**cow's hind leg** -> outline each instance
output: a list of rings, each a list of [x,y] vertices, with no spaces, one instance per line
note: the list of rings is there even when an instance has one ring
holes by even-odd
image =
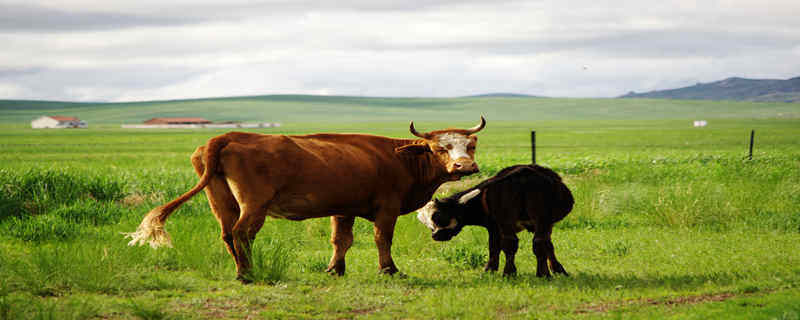
[[[227,250],[231,255],[236,263],[237,259],[237,253],[234,246],[233,237],[233,228],[239,219],[239,206],[232,194],[228,186],[224,180],[219,178],[213,178],[205,190],[211,207],[221,227],[221,238],[225,244]]]
[[[251,262],[252,252],[251,247],[256,235],[263,225],[266,215],[267,204],[265,203],[252,205],[240,204],[242,210],[241,215],[238,221],[234,226],[232,231],[234,248],[237,254],[237,279],[244,283],[248,283],[252,282],[251,271]]]
[[[353,235],[352,228],[354,224],[355,218],[354,216],[345,217],[335,216],[331,216],[331,226],[332,232],[330,241],[333,247],[333,253],[326,272],[340,276],[345,274],[345,257],[346,253],[353,243]]]
[[[239,218],[239,206],[230,189],[226,181],[220,176],[214,176],[205,189],[205,192],[211,208],[221,227],[221,238],[225,244],[227,250],[232,257],[235,263],[237,263],[237,254],[234,248],[232,231],[233,227]],[[202,157],[205,147],[201,145],[191,157],[192,163],[196,172],[200,177],[204,174],[205,167],[202,161]]]

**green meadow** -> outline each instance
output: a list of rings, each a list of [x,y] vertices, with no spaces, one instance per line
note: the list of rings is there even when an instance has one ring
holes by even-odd
[[[110,104],[94,104],[0,100],[0,319],[204,319],[208,318],[411,319],[563,318],[800,319],[800,104],[607,99],[462,98],[445,99],[269,96],[261,97]],[[226,130],[197,129],[149,130],[120,129],[119,123],[136,123],[155,116],[201,116],[216,121],[236,120],[281,122],[281,128],[251,130],[263,133],[359,132],[407,138],[409,119],[421,130],[473,126],[483,113],[488,125],[480,134],[476,158],[482,173],[443,186],[436,195],[441,197],[475,184],[509,165],[531,162],[530,131],[536,130],[536,161],[561,173],[576,198],[576,207],[553,231],[555,250],[571,277],[537,278],[530,233],[520,233],[516,278],[481,271],[488,255],[487,231],[472,226],[449,242],[434,242],[413,213],[399,218],[391,252],[403,276],[380,276],[371,223],[358,219],[354,227],[355,241],[347,256],[347,275],[334,278],[323,272],[331,255],[329,219],[294,221],[268,219],[254,244],[256,283],[245,286],[236,281],[234,265],[219,237],[219,227],[201,193],[173,214],[165,227],[173,237],[174,248],[129,247],[121,233],[134,231],[146,212],[190,189],[197,180],[188,158],[196,147]],[[32,130],[28,121],[45,114],[77,116],[89,122],[89,129]],[[753,159],[747,159],[750,130],[756,130]],[[709,120],[708,128],[691,128],[694,119]]]

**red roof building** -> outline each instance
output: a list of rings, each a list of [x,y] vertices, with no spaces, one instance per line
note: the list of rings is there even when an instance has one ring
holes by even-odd
[[[208,124],[212,123],[212,122],[203,118],[193,117],[172,117],[170,118],[153,118],[148,120],[143,123],[146,124],[203,124]]]

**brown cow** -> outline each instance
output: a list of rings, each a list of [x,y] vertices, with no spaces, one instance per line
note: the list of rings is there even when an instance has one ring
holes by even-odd
[[[410,132],[421,139],[399,139],[363,134],[319,134],[288,136],[233,132],[214,137],[195,151],[191,158],[194,168],[201,179],[190,191],[148,213],[136,231],[127,235],[132,238],[129,245],[149,243],[152,247],[170,245],[170,238],[162,226],[173,211],[204,188],[211,207],[220,224],[222,237],[237,266],[237,279],[248,283],[250,246],[267,216],[295,220],[331,216],[333,254],[326,271],[341,275],[345,274],[345,255],[353,240],[352,227],[356,216],[374,222],[374,239],[379,251],[380,272],[391,274],[398,272],[390,253],[394,227],[398,216],[409,213],[423,206],[442,183],[459,179],[463,176],[479,172],[474,156],[477,137],[473,134],[484,128],[485,120],[482,116],[480,124],[470,129],[448,129],[419,134],[411,121]]]

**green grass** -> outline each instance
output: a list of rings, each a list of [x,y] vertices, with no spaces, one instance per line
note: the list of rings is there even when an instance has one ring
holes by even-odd
[[[203,195],[196,196],[173,214],[165,228],[172,234],[174,249],[129,248],[120,233],[134,231],[146,211],[187,191],[197,180],[188,159],[193,149],[224,130],[122,130],[113,125],[95,126],[87,130],[34,130],[15,125],[0,125],[0,286],[0,319],[91,318],[193,319],[198,318],[532,318],[757,318],[796,319],[800,311],[800,138],[800,125],[793,119],[709,119],[710,128],[691,129],[687,120],[580,120],[491,121],[480,135],[477,158],[482,170],[481,177],[446,185],[438,196],[465,188],[509,165],[530,162],[530,129],[537,129],[537,161],[561,173],[577,199],[574,211],[555,227],[553,238],[559,259],[572,276],[547,280],[536,278],[531,234],[521,233],[516,278],[482,272],[487,253],[487,231],[469,227],[449,243],[432,242],[429,231],[411,215],[402,216],[397,225],[392,253],[404,277],[379,276],[371,223],[358,219],[354,227],[355,241],[347,256],[347,276],[332,278],[323,271],[331,254],[328,219],[314,219],[300,222],[268,219],[254,244],[255,284],[244,286],[235,281],[235,267],[219,236],[219,228]],[[409,137],[405,121],[314,122],[290,123],[281,128],[260,130],[267,133],[364,132],[397,137]],[[428,121],[445,119],[439,116],[418,121],[418,129],[474,125],[472,116],[450,123]],[[402,119],[417,111],[405,101],[389,100],[379,108],[408,110]],[[750,129],[756,129],[754,160],[746,160]],[[594,108],[592,100],[576,108]],[[294,98],[270,103],[298,103]],[[310,99],[309,103],[338,104]],[[450,108],[446,103],[429,108]]]

